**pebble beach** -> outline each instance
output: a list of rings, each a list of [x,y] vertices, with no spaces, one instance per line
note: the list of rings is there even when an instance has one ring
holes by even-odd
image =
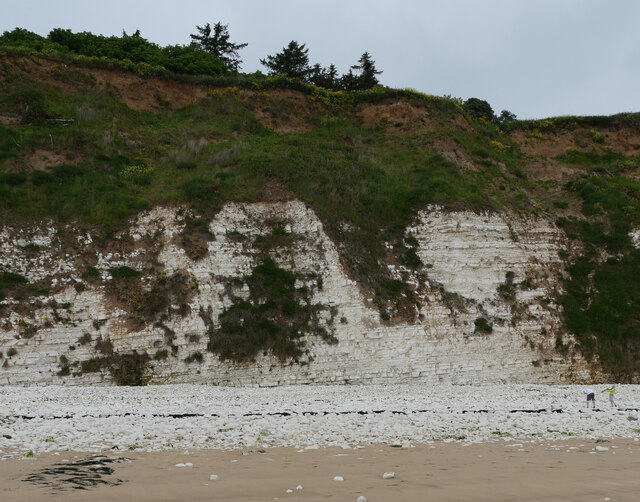
[[[0,387],[0,453],[5,457],[24,454],[63,450],[101,451],[107,449],[123,451],[158,451],[177,448],[230,450],[254,447],[346,447],[365,444],[407,445],[440,441],[480,442],[501,438],[542,438],[546,439],[615,437],[640,438],[640,385],[620,385],[616,394],[618,408],[610,407],[604,385],[596,387],[596,409],[587,409],[583,386],[561,385],[485,385],[471,386],[412,384],[380,386],[299,386],[264,388],[238,388],[197,385],[178,385],[135,387]]]

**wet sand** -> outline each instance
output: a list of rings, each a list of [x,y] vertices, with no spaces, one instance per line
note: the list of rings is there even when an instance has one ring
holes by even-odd
[[[69,484],[60,481],[70,476],[44,476],[51,485],[46,487],[40,482],[28,482],[24,479],[56,464],[67,464],[96,454],[77,452],[43,453],[33,458],[8,459],[0,462],[0,501],[68,500],[117,501],[211,500],[222,501],[319,500],[354,501],[363,494],[368,502],[385,501],[490,501],[536,500],[551,501],[587,501],[591,500],[636,501],[640,496],[640,442],[633,439],[612,438],[607,442],[576,438],[561,441],[518,439],[511,438],[467,445],[459,442],[437,442],[406,448],[378,445],[347,449],[333,447],[301,450],[293,448],[275,448],[226,451],[218,450],[170,450],[159,452],[109,451],[101,453],[111,458],[126,457],[132,461],[106,464],[115,471],[99,476],[104,482],[123,482],[116,486],[101,485],[83,490],[71,488]],[[395,478],[383,480],[383,473],[395,471]],[[219,480],[210,480],[212,474],[218,475]],[[340,475],[344,481],[333,480]],[[188,463],[193,466],[176,467]]]

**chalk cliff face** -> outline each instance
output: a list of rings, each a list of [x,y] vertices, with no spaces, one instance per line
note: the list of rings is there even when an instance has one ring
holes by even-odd
[[[2,301],[0,331],[0,384],[92,384],[113,382],[113,373],[104,368],[95,369],[87,362],[106,354],[148,354],[144,377],[149,383],[196,382],[223,385],[272,385],[322,383],[388,383],[414,380],[461,383],[515,382],[542,383],[577,381],[591,377],[590,367],[570,349],[572,341],[563,331],[558,307],[554,302],[563,265],[558,253],[566,247],[562,233],[550,222],[540,219],[525,219],[511,215],[446,212],[434,206],[419,213],[405,235],[417,240],[416,252],[424,264],[419,274],[390,264],[392,274],[415,285],[420,302],[415,322],[391,323],[383,321],[373,303],[348,276],[340,261],[338,251],[314,212],[299,201],[226,205],[209,224],[206,237],[185,246],[184,234],[190,220],[187,209],[161,207],[140,214],[126,230],[105,244],[78,228],[58,228],[46,223],[30,228],[3,228],[0,232],[0,265],[42,287],[22,299],[9,296]],[[308,286],[311,304],[323,306],[316,322],[333,337],[334,344],[308,334],[304,353],[298,362],[282,362],[273,355],[260,353],[253,362],[234,363],[207,351],[208,332],[219,325],[219,317],[236,299],[248,296],[248,288],[240,279],[249,275],[265,253],[281,268],[299,273],[300,286]],[[142,294],[151,299],[161,291],[168,302],[165,309],[141,319],[133,306]],[[114,286],[119,281],[113,275],[118,266],[139,271],[140,291]],[[276,227],[285,239],[272,239]],[[263,241],[271,239],[266,252]]]

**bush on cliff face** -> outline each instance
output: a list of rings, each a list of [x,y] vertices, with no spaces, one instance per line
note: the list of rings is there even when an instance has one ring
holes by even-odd
[[[115,383],[126,386],[138,386],[145,385],[149,359],[148,354],[135,352],[127,354],[112,354],[105,356],[97,357],[81,362],[81,373],[99,372],[104,369],[108,370],[112,376]]]
[[[7,295],[20,295],[25,290],[28,285],[28,281],[27,278],[19,274],[7,271],[0,271],[0,301]]]
[[[327,307],[310,303],[311,292],[307,286],[296,287],[296,281],[310,278],[280,268],[270,258],[266,258],[242,281],[249,286],[249,299],[244,299],[236,297],[232,305],[224,310],[219,319],[221,326],[217,329],[209,328],[209,337],[208,350],[218,354],[221,359],[230,359],[236,361],[252,361],[261,352],[270,352],[284,362],[288,359],[298,360],[303,354],[304,346],[303,335],[313,334],[330,343],[335,339],[320,325],[318,314]],[[206,320],[207,324],[211,324],[211,320]]]
[[[622,380],[640,372],[640,334],[637,328],[640,322],[640,251],[635,251],[620,257],[612,257],[602,263],[598,262],[595,256],[581,258],[569,268],[570,277],[566,284],[566,293],[562,298],[568,329],[577,336],[580,350],[589,358],[597,355],[605,368]]]
[[[561,299],[564,310],[567,328],[576,335],[581,351],[589,358],[598,356],[604,368],[623,381],[640,373],[640,256],[640,251],[634,248],[629,233],[633,226],[640,226],[640,182],[617,176],[601,176],[592,174],[579,177],[566,186],[569,190],[578,194],[582,200],[582,212],[591,219],[562,218],[558,222],[570,238],[582,240],[585,246],[585,253],[568,267],[569,276],[566,281],[564,294]],[[609,258],[603,260],[602,256],[607,254]]]
[[[16,88],[10,97],[10,101],[14,104],[14,108],[21,115],[23,124],[40,124],[49,119],[55,116],[48,108],[46,97],[36,86],[27,83],[24,85]]]
[[[493,325],[488,322],[484,317],[480,317],[476,319],[475,319],[474,323],[475,327],[475,332],[486,333],[491,333],[493,330]]]
[[[110,269],[113,279],[106,285],[106,291],[112,300],[129,313],[129,328],[138,328],[146,324],[151,324],[165,316],[176,314],[184,316],[189,312],[188,301],[195,291],[197,286],[186,272],[180,271],[170,276],[161,275],[154,278],[149,285],[145,283],[139,272],[126,266]],[[174,311],[173,307],[178,307]]]

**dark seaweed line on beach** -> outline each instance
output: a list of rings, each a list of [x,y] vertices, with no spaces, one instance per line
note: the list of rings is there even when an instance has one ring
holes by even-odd
[[[174,419],[197,418],[203,418],[208,417],[220,419],[221,415],[213,413],[209,414],[190,413],[174,414],[151,414],[151,415],[131,413],[128,412],[123,414],[93,415],[77,415],[43,416],[15,415],[0,417],[0,422],[16,420],[31,420],[35,419],[50,420],[55,420],[79,418],[109,418],[134,416],[142,418],[150,417],[153,418],[169,418]],[[317,411],[258,413],[245,413],[239,416],[246,417],[280,416],[284,417],[295,416],[359,415],[380,414],[387,412],[396,415],[404,415],[428,413],[439,413],[434,410],[393,411],[383,410],[361,411]],[[509,414],[522,413],[536,414],[551,413],[564,413],[564,409],[515,409],[508,412]],[[497,412],[484,409],[479,410],[462,410],[454,413],[464,414],[471,413],[495,413]],[[619,408],[618,411],[628,412],[631,411],[640,411],[640,408]],[[591,412],[602,412],[605,410],[600,409],[596,409]],[[225,415],[228,417],[233,417],[238,415]],[[584,410],[578,410],[580,414]]]

